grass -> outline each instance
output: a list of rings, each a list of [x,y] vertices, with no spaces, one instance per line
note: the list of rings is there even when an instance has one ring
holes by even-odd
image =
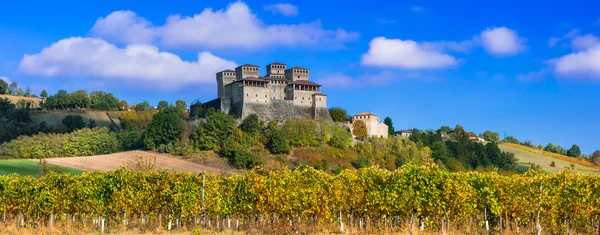
[[[88,125],[90,119],[95,120],[97,125],[100,127],[110,127],[112,124],[108,116],[106,111],[56,111],[54,112],[32,112],[31,116],[32,120],[38,123],[44,121],[50,126],[54,126],[61,125],[64,118],[68,115],[80,115]],[[117,125],[120,126],[120,119],[113,119]]]
[[[0,175],[7,175],[11,174],[16,173],[22,176],[38,176],[40,172],[39,162],[35,160],[23,159],[12,159],[8,160],[0,160]],[[66,173],[73,175],[78,175],[84,172],[77,169],[66,167],[59,166],[58,168],[61,172]],[[57,165],[51,164],[47,164],[49,169],[53,169],[57,167]]]
[[[540,166],[545,172],[553,173],[570,168],[572,163],[575,167],[575,171],[583,173],[600,173],[600,171],[597,169],[561,159],[555,158],[554,157],[541,154],[528,151],[510,146],[508,145],[502,144],[498,147],[503,151],[513,153],[518,160],[519,165],[518,168],[521,169],[527,169],[531,164],[535,164]],[[554,162],[556,166],[552,168],[551,163]]]

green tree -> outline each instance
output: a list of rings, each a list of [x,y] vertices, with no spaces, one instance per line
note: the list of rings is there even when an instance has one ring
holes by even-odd
[[[365,140],[368,136],[366,124],[361,120],[355,120],[352,125],[352,133],[357,139],[361,140]]]
[[[43,90],[42,91],[40,95],[40,97],[45,98],[49,97],[48,96],[48,94],[46,90],[45,89]],[[0,89],[1,91],[1,87]]]
[[[513,136],[508,136],[504,138],[503,142],[516,144],[520,144],[520,142]]]
[[[150,108],[150,103],[148,101],[144,101],[136,105],[135,106],[135,110],[138,111],[145,111],[150,110],[151,106]]]
[[[17,95],[18,91],[18,83],[15,81],[14,81],[8,86],[7,91],[6,93],[10,95]]]
[[[86,127],[86,125],[84,119],[79,115],[68,115],[62,120],[62,124],[64,125],[66,132],[70,133],[76,130],[82,129]]]
[[[186,111],[187,109],[187,105],[186,101],[182,100],[177,100],[175,104],[175,108],[178,112],[182,113]]]
[[[346,122],[348,118],[348,115],[346,110],[340,107],[333,107],[329,109],[329,111],[333,121],[336,122]]]
[[[579,146],[575,144],[567,151],[567,156],[574,157],[579,157],[581,155],[581,151]]]
[[[119,99],[114,96],[113,94],[100,91],[93,91],[90,96],[91,104],[91,108],[97,110],[113,111],[119,109]]]
[[[451,127],[447,126],[442,126],[441,128],[440,126],[440,130],[439,128],[437,132],[438,132],[438,134],[444,133],[449,134],[454,130]]]
[[[274,154],[289,154],[292,149],[289,144],[289,143],[285,138],[285,137],[281,131],[277,129],[277,130],[272,131],[269,135],[268,139],[267,146],[270,152]]]
[[[163,100],[159,101],[157,108],[157,109],[161,111],[165,110],[169,108],[169,103],[167,101]]]
[[[553,143],[549,143],[544,147],[544,151],[546,151],[556,153],[558,152],[556,147]]]
[[[468,145],[469,141],[469,136],[468,134],[461,125],[457,124],[452,133],[450,136],[456,141],[464,145],[464,146]]]
[[[0,94],[7,94],[8,84],[7,82],[2,79],[0,79]]]
[[[332,128],[332,132],[330,142],[331,146],[338,148],[343,149],[349,148],[352,144],[352,136],[349,130],[348,129],[337,126],[334,125]]]
[[[600,150],[596,150],[596,151],[591,154],[593,155],[590,155],[590,159],[593,163],[598,165],[599,163],[600,165]]]
[[[207,150],[220,150],[220,149],[228,138],[233,134],[236,127],[235,120],[232,116],[225,114],[221,112],[214,112],[207,116],[205,120],[198,123],[192,131],[190,138],[191,141],[194,146],[200,149]]]
[[[184,121],[177,112],[169,111],[161,111],[153,116],[152,121],[148,125],[146,129],[146,133],[143,140],[145,148],[152,149],[157,149],[161,145],[174,145],[180,139],[185,127]]]
[[[70,108],[89,108],[91,102],[88,94],[87,91],[82,90],[78,90],[74,92],[73,92],[70,94],[72,102],[73,107]]]
[[[249,134],[253,135],[257,135],[262,129],[264,125],[264,123],[260,120],[256,114],[250,114],[243,120],[240,126],[241,130]]]
[[[392,119],[390,117],[386,117],[384,120],[384,125],[385,123],[388,127],[388,134],[389,136],[393,136],[395,131],[395,128],[394,130]]]
[[[486,130],[482,135],[482,136],[486,141],[497,142],[500,140],[499,135],[497,132],[493,132],[489,130]]]

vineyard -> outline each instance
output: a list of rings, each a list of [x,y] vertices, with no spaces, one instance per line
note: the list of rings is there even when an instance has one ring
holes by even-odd
[[[532,173],[522,175],[504,176],[494,173],[452,173],[440,170],[433,166],[404,166],[393,172],[375,168],[343,171],[336,176],[309,168],[288,171],[272,172],[252,171],[243,175],[225,176],[160,171],[142,172],[123,170],[105,173],[89,172],[77,176],[50,174],[41,178],[10,176],[0,176],[0,207],[4,223],[22,228],[64,227],[76,229],[87,228],[105,232],[127,229],[172,229],[196,231],[203,229],[218,231],[226,229],[280,233],[297,231],[324,232],[367,232],[402,233],[410,231],[453,232],[471,229],[471,233],[483,233],[487,229],[494,231],[535,231],[538,226],[546,233],[593,233],[599,230],[598,216],[600,212],[600,176],[582,175],[565,172],[551,175]]]

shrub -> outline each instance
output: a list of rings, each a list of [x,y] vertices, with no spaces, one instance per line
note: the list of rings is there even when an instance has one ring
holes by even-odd
[[[242,148],[238,148],[233,154],[232,162],[234,166],[235,167],[241,169],[251,169],[257,166],[259,166],[264,165],[265,161],[265,159],[261,156],[257,154],[255,154],[246,149]]]
[[[352,137],[351,133],[346,129],[341,127],[335,126],[333,126],[332,131],[330,142],[331,146],[338,148],[345,149],[351,146],[353,140]]]
[[[39,134],[32,136],[21,136],[16,139],[9,142],[5,143],[0,146],[0,155],[12,156],[19,158],[34,158],[57,157],[84,156],[113,153],[118,150],[118,145],[116,136],[110,133],[107,128],[95,128],[93,129],[86,128],[65,134]]]
[[[139,149],[144,147],[142,139],[142,132],[135,129],[130,129],[132,130],[125,130],[121,131],[117,134],[117,138],[119,145],[120,149],[125,150],[130,150]]]
[[[225,142],[234,132],[236,128],[235,120],[232,116],[219,112],[214,112],[207,116],[204,121],[200,121],[192,131],[190,138],[191,141],[194,146],[202,150],[218,150],[222,147]]]
[[[276,132],[271,135],[268,141],[267,146],[270,152],[274,154],[289,154],[292,149],[291,148],[284,136],[280,132]]]
[[[254,135],[259,134],[259,133],[264,125],[264,123],[257,118],[259,117],[255,114],[250,114],[243,120],[240,126],[241,130],[249,134]]]
[[[78,115],[68,115],[62,120],[62,124],[64,125],[66,133],[67,132],[71,132],[77,130],[82,129],[86,127],[85,121],[84,121],[82,116]]]
[[[143,142],[145,147],[149,149],[155,149],[162,145],[166,145],[170,144],[173,145],[180,139],[185,126],[184,122],[177,112],[171,111],[164,111],[158,113],[153,116],[153,119],[147,127]]]

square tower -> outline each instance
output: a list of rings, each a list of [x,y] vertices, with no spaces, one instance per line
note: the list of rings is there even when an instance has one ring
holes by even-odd
[[[249,64],[245,64],[236,68],[235,67],[236,80],[240,81],[241,80],[248,77],[253,77],[258,78],[259,76],[259,67],[254,65]]]
[[[235,81],[236,77],[236,72],[232,70],[226,70],[219,72],[216,74],[216,78],[218,87],[218,98],[221,98],[227,96],[227,95],[224,88],[226,85],[230,84]]]
[[[309,80],[309,71],[308,69],[296,66],[297,67],[295,67],[285,70],[285,77],[289,80],[295,81],[300,80]]]
[[[267,77],[280,78],[285,78],[285,75],[286,65],[278,62],[275,62],[270,64],[266,66],[267,72]]]

